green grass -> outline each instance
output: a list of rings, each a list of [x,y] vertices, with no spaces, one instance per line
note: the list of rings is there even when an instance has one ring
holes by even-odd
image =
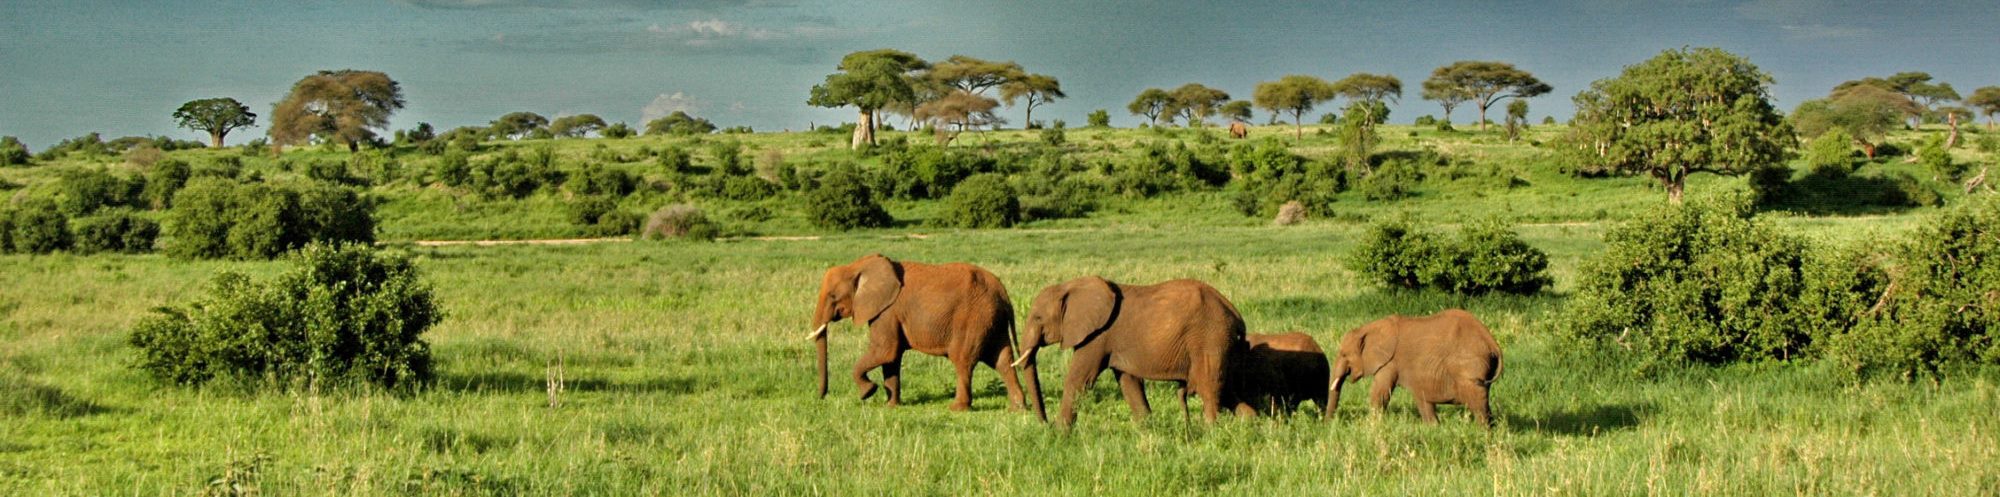
[[[271,275],[280,263],[178,262],[155,256],[0,256],[0,480],[0,495],[195,494],[220,478],[255,486],[268,495],[755,494],[1096,494],[1223,493],[1597,495],[1666,494],[1970,495],[2000,486],[2000,422],[1990,414],[2000,395],[1992,374],[1952,377],[1941,382],[1848,384],[1814,364],[1704,367],[1639,379],[1618,362],[1561,355],[1548,327],[1574,281],[1576,262],[1598,251],[1601,224],[1522,227],[1526,240],[1552,253],[1556,292],[1533,297],[1479,297],[1394,292],[1363,285],[1339,263],[1362,230],[1326,221],[1294,228],[1109,226],[1089,229],[948,232],[913,238],[870,233],[814,240],[432,248],[412,249],[451,315],[431,333],[441,375],[434,389],[409,395],[358,392],[245,394],[224,388],[195,390],[159,385],[127,366],[126,329],[152,306],[180,300],[220,269]],[[859,352],[860,334],[846,322],[832,329],[836,379],[828,399],[814,398],[806,329],[815,282],[824,268],[875,250],[910,260],[975,262],[1003,277],[1020,308],[1039,287],[1088,273],[1135,283],[1190,276],[1211,282],[1236,302],[1255,332],[1304,330],[1330,346],[1341,332],[1387,313],[1425,313],[1449,306],[1468,307],[1487,321],[1508,353],[1508,368],[1494,390],[1500,427],[1485,433],[1450,406],[1441,426],[1420,425],[1406,395],[1398,395],[1387,415],[1370,415],[1353,388],[1335,421],[1302,417],[1183,422],[1164,384],[1152,389],[1157,416],[1134,424],[1111,381],[1098,381],[1072,434],[1060,433],[1006,407],[996,375],[980,369],[974,413],[947,413],[951,379],[946,360],[914,354],[907,358],[905,407],[858,401],[840,373]],[[1849,241],[1903,228],[1906,218],[1787,219],[1787,226]],[[1049,349],[1043,384],[1058,385],[1067,353]],[[566,385],[555,408],[545,385],[558,366]]]

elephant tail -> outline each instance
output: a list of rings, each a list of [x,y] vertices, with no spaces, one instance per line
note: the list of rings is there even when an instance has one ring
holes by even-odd
[[[1497,352],[1489,356],[1489,370],[1490,372],[1482,382],[1482,386],[1489,386],[1499,378],[1504,368],[1504,361],[1501,355]]]

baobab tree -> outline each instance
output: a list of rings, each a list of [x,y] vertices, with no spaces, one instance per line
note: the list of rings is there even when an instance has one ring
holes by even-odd
[[[256,116],[243,104],[232,98],[223,97],[197,100],[187,102],[172,114],[179,126],[192,130],[207,132],[211,139],[211,147],[220,149],[224,144],[225,135],[234,130],[255,125]]]
[[[839,72],[828,76],[824,82],[811,88],[808,105],[832,108],[852,106],[858,108],[859,116],[850,147],[858,150],[863,144],[875,144],[876,112],[895,102],[915,102],[916,98],[913,80],[919,76],[917,72],[929,67],[925,61],[911,53],[890,49],[879,49],[851,53],[843,58],[838,67]]]

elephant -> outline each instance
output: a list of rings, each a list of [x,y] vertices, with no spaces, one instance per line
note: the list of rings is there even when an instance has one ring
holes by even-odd
[[[1230,124],[1229,130],[1231,137],[1237,139],[1243,139],[1247,137],[1248,131],[1248,126],[1244,123],[1240,121],[1235,121]]]
[[[900,365],[903,353],[910,350],[948,358],[955,367],[957,379],[955,398],[949,409],[959,412],[971,407],[971,379],[976,362],[984,364],[1000,373],[1013,409],[1023,409],[1022,391],[1015,368],[1001,368],[1014,360],[1013,331],[1015,324],[1014,308],[1001,281],[989,271],[970,264],[956,263],[936,265],[894,260],[875,253],[826,270],[818,295],[812,333],[807,337],[817,343],[818,395],[824,399],[828,389],[827,329],[830,323],[849,317],[868,330],[868,345],[853,368],[852,376],[864,400],[873,395],[879,386],[866,375],[879,366],[890,407],[901,404]]]
[[[1322,403],[1329,388],[1330,374],[1327,357],[1315,339],[1305,333],[1291,332],[1280,334],[1252,334],[1247,336],[1248,352],[1236,361],[1229,378],[1230,389],[1240,402],[1236,407],[1240,414],[1261,410],[1278,413],[1291,412],[1307,399]]]
[[[1501,350],[1488,329],[1473,314],[1461,309],[1449,309],[1430,316],[1420,317],[1391,316],[1368,323],[1347,333],[1342,339],[1333,364],[1328,399],[1324,406],[1325,415],[1331,417],[1335,411],[1344,382],[1374,376],[1369,398],[1371,406],[1378,412],[1385,409],[1394,388],[1403,387],[1410,391],[1423,421],[1436,424],[1435,404],[1456,403],[1466,405],[1479,424],[1491,428],[1489,390],[1503,369]]]
[[[1142,380],[1181,382],[1204,400],[1204,419],[1213,423],[1221,405],[1235,405],[1225,388],[1230,361],[1247,348],[1244,322],[1234,305],[1208,284],[1193,280],[1174,280],[1146,286],[1118,284],[1093,275],[1046,287],[1035,297],[1023,328],[1022,353],[1014,365],[1025,370],[1029,403],[1037,416],[1047,420],[1036,367],[1039,348],[1056,343],[1073,350],[1056,423],[1066,429],[1074,423],[1077,400],[1108,367],[1116,376],[1136,420],[1150,415]]]

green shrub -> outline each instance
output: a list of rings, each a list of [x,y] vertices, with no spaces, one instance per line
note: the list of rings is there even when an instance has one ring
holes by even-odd
[[[270,258],[313,242],[373,243],[374,203],[349,187],[318,183],[295,186],[279,186],[257,183],[240,183],[218,178],[195,178],[175,196],[166,219],[163,249],[170,256],[186,259],[228,258],[243,259],[261,259]]]
[[[16,250],[13,240],[14,234],[14,218],[16,214],[14,210],[7,208],[4,204],[0,204],[0,254],[14,253]]]
[[[1063,146],[1066,142],[1066,133],[1062,120],[1057,120],[1055,126],[1044,128],[1039,131],[1039,137],[1044,144],[1050,146]]]
[[[309,184],[292,188],[298,207],[298,224],[290,228],[302,232],[294,242],[325,242],[370,244],[375,241],[374,231],[376,227],[374,217],[375,199],[361,194],[357,189],[327,184]]]
[[[864,183],[859,171],[849,164],[831,169],[820,181],[820,185],[806,195],[806,210],[813,224],[822,228],[840,230],[887,227],[892,219],[876,200],[874,191]]]
[[[32,199],[20,205],[14,212],[12,218],[12,238],[11,243],[15,252],[40,254],[51,253],[67,249],[71,246],[72,238],[68,223],[68,219],[56,202],[46,199]]]
[[[1419,166],[1408,160],[1387,160],[1377,167],[1360,181],[1360,189],[1367,200],[1374,201],[1390,201],[1403,199],[1414,195],[1415,190],[1422,181],[1423,174]]]
[[[676,147],[663,147],[656,157],[656,163],[667,173],[686,173],[692,171],[692,156],[683,149]]]
[[[1710,363],[1798,358],[1811,344],[1806,312],[1795,307],[1806,287],[1807,243],[1753,217],[1749,200],[1740,196],[1727,196],[1682,206],[1665,205],[1612,229],[1605,236],[1606,248],[1583,265],[1576,294],[1564,313],[1569,334],[1592,343],[1622,346],[1643,357],[1646,365],[1675,361]]]
[[[1942,137],[1933,136],[1920,145],[1917,151],[1918,162],[1931,172],[1934,179],[1945,181],[1957,181],[1966,169],[1967,164],[1953,160],[1949,152],[1946,148]]]
[[[143,179],[127,181],[102,169],[72,169],[63,172],[58,182],[56,199],[63,214],[72,217],[87,215],[101,208],[136,205],[144,190]]]
[[[595,226],[603,216],[617,210],[617,205],[615,201],[607,197],[601,196],[589,196],[587,197],[580,197],[568,203],[569,218],[572,224],[580,226]]]
[[[1435,126],[1439,121],[1433,116],[1427,114],[1418,117],[1411,123],[1415,126]]]
[[[442,313],[414,264],[406,257],[378,253],[365,245],[314,245],[290,257],[291,268],[268,282],[258,282],[238,273],[226,272],[216,277],[205,293],[182,305],[161,308],[135,325],[129,340],[138,353],[137,366],[160,380],[185,385],[200,385],[220,380],[265,387],[325,388],[364,384],[388,388],[411,387],[428,382],[433,375],[431,350],[420,335],[442,318]]]
[[[228,179],[202,177],[191,180],[173,196],[166,220],[164,251],[170,256],[185,259],[204,259],[228,257],[231,253],[227,242],[229,230],[233,223],[235,183]]]
[[[1347,189],[1345,173],[1340,168],[1324,162],[1311,161],[1292,153],[1284,143],[1275,139],[1264,139],[1253,145],[1240,145],[1232,149],[1227,159],[1241,189],[1235,199],[1236,208],[1246,216],[1263,217],[1275,215],[1280,206],[1293,201],[1300,202],[1306,214],[1314,217],[1330,215],[1336,194]]]
[[[721,141],[709,145],[709,153],[714,163],[712,170],[717,173],[728,176],[741,176],[750,175],[754,170],[752,165],[744,158],[741,144],[733,141]]]
[[[157,164],[147,174],[142,197],[153,210],[170,208],[172,197],[188,182],[192,175],[192,169],[186,162],[176,159],[168,159]]]
[[[681,204],[664,207],[656,211],[647,218],[640,234],[641,239],[656,240],[676,239],[695,240],[711,240],[719,235],[720,229],[700,209],[690,205]]]
[[[1754,200],[1758,205],[1769,205],[1786,195],[1792,187],[1791,180],[1793,173],[1789,166],[1782,164],[1769,164],[1754,168],[1747,174],[1748,184]]]
[[[28,164],[32,156],[29,150],[18,138],[11,136],[0,137],[0,167]]]
[[[580,195],[599,195],[622,196],[628,195],[634,191],[638,183],[637,179],[623,170],[594,163],[585,163],[577,173],[568,179],[567,187],[570,192]]]
[[[1092,128],[1106,128],[1110,127],[1110,116],[1108,111],[1104,109],[1097,109],[1087,114],[1087,125]]]
[[[71,224],[74,234],[74,249],[81,253],[111,252],[140,253],[151,251],[160,230],[158,223],[123,209],[112,209],[87,217],[75,219]]]
[[[1991,195],[1970,196],[1965,202],[1928,220],[1891,250],[1896,260],[1892,270],[1886,270],[1861,257],[1836,267],[1837,272],[1861,274],[1834,294],[1847,300],[1845,308],[1856,324],[1844,331],[1836,328],[1823,346],[1829,359],[1851,370],[1864,373],[1937,375],[1952,366],[1971,363],[2000,364],[2000,230],[2000,201]]]
[[[1020,203],[1012,189],[1007,183],[1005,177],[994,173],[985,173],[973,176],[960,183],[946,199],[945,211],[939,219],[942,225],[966,228],[1003,228],[1012,226],[1020,221]]]
[[[1814,139],[1808,145],[1804,157],[1811,174],[1837,178],[1846,176],[1854,171],[1853,161],[1855,152],[1852,137],[1845,132],[1835,128]]]
[[[1464,294],[1483,294],[1493,292],[1533,294],[1550,284],[1547,254],[1523,242],[1516,233],[1497,220],[1476,222],[1466,227],[1453,239],[1418,229],[1406,219],[1396,218],[1373,224],[1361,244],[1348,260],[1348,267],[1367,279],[1381,284],[1405,288],[1434,288]]]

